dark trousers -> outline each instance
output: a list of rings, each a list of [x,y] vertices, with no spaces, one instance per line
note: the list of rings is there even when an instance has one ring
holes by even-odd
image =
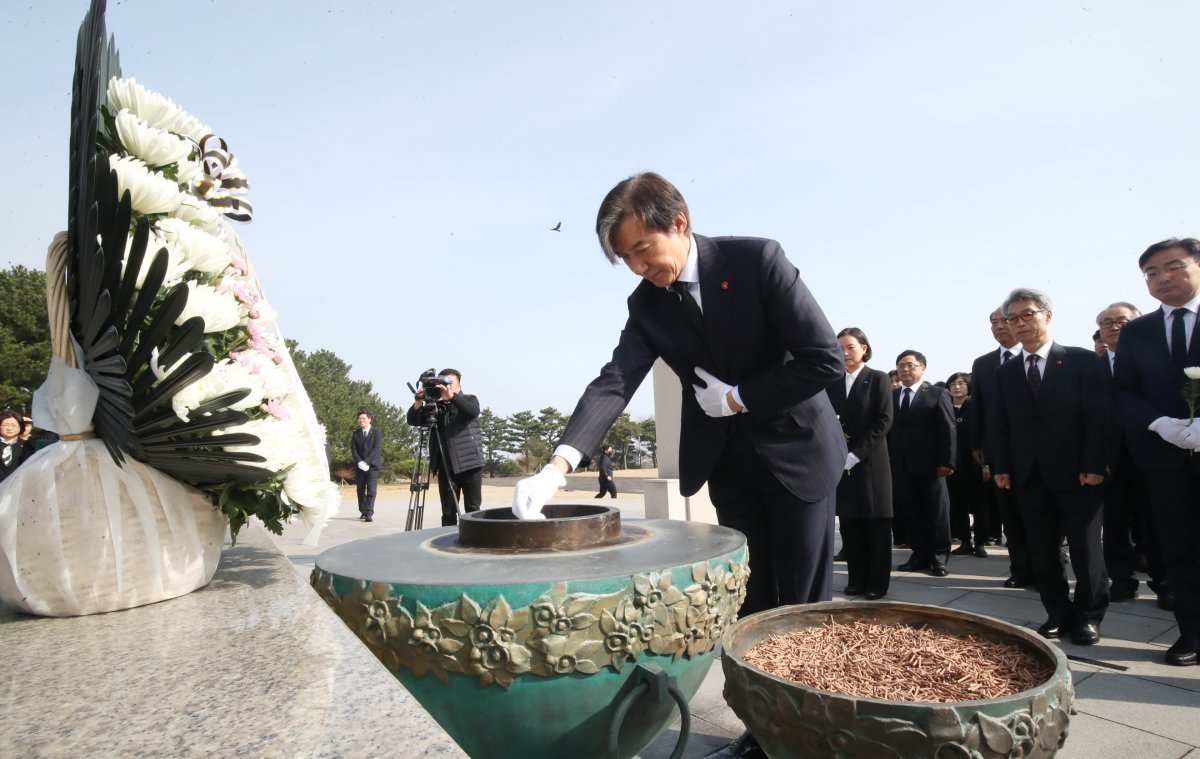
[[[1011,490],[1002,490],[990,482],[985,485],[986,497],[993,499],[1004,526],[1004,533],[1010,561],[1010,574],[1017,579],[1033,579],[1034,573],[1024,522],[1014,496]]]
[[[1191,458],[1182,469],[1148,471],[1146,478],[1152,515],[1151,521],[1157,533],[1171,587],[1175,595],[1174,613],[1181,635],[1200,636],[1200,456]]]
[[[730,440],[725,454],[708,480],[709,496],[715,508],[719,524],[742,532],[747,538],[750,574],[745,601],[738,614],[742,617],[779,606],[830,600],[832,593],[835,493],[815,502],[804,501],[791,494],[778,480],[754,450],[753,445],[739,429]]]
[[[450,474],[444,466],[439,468],[438,474],[439,496],[442,512],[442,526],[455,526],[458,520],[458,499],[460,491],[463,497],[464,512],[473,512],[479,510],[482,502],[482,466],[460,473]]]
[[[868,519],[838,518],[848,570],[848,586],[886,594],[890,586],[892,548],[891,543],[891,518]]]
[[[1133,590],[1138,587],[1139,582],[1135,575],[1136,567],[1136,553],[1133,535],[1143,533],[1140,528],[1142,503],[1145,497],[1144,479],[1139,472],[1127,467],[1117,474],[1108,476],[1102,485],[1103,505],[1103,552],[1106,569],[1114,587],[1120,586]]]
[[[893,505],[896,512],[905,514],[907,518],[907,541],[912,550],[911,561],[946,565],[949,559],[950,535],[949,501],[944,477],[940,477],[932,472],[928,474],[916,474],[903,471],[893,471]]]
[[[958,470],[954,474],[946,478],[946,483],[950,505],[951,535],[967,546],[972,545],[972,515],[974,515],[974,544],[982,547],[988,538],[990,533],[986,512],[981,506],[983,498],[982,483],[977,467],[971,466]]]
[[[373,516],[377,490],[377,483],[380,473],[378,469],[372,468],[365,472],[355,469],[355,477],[358,506],[361,516]]]
[[[617,491],[614,480],[602,474],[599,477],[599,491],[595,498],[602,498],[607,494],[615,499],[617,496]]]
[[[1108,583],[1103,561],[1101,544],[1102,504],[1100,488],[1095,486],[1077,486],[1060,492],[1047,488],[1036,469],[1029,480],[1021,485],[1016,496],[1028,541],[1036,586],[1049,619],[1064,625],[1101,622],[1109,602]],[[1072,567],[1076,577],[1074,603],[1070,598],[1068,581],[1060,556],[1061,539],[1066,535]]]

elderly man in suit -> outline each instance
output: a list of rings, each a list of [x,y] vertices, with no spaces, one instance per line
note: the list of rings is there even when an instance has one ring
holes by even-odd
[[[1200,240],[1171,238],[1150,246],[1138,260],[1150,294],[1161,303],[1161,307],[1123,326],[1117,350],[1114,381],[1119,409],[1124,418],[1127,445],[1135,465],[1145,472],[1153,526],[1156,531],[1174,595],[1174,613],[1181,637],[1166,652],[1166,662],[1178,666],[1196,665],[1200,647],[1200,456],[1192,455],[1200,446],[1200,431],[1184,398],[1191,382],[1184,370],[1200,366],[1200,347],[1195,328],[1200,299]]]
[[[587,451],[593,451],[660,357],[684,383],[680,437],[680,488],[684,496],[694,495],[705,482],[719,522],[746,534],[751,572],[742,615],[782,605],[828,600],[831,596],[835,491],[847,458],[845,439],[824,389],[844,377],[841,353],[829,322],[777,241],[746,237],[709,238],[694,233],[687,205],[679,191],[658,174],[644,173],[619,182],[602,200],[595,231],[608,260],[623,263],[643,280],[628,298],[628,318],[612,357],[583,393],[547,467],[516,485],[512,509],[520,516],[535,517]],[[757,749],[745,735],[722,755],[750,755]]]
[[[1010,491],[996,487],[992,478],[992,468],[994,457],[987,447],[992,421],[989,417],[989,406],[995,393],[995,376],[997,369],[1019,353],[1018,341],[1009,328],[1001,308],[997,308],[989,317],[992,336],[999,345],[973,362],[972,372],[971,440],[959,442],[970,446],[972,458],[982,467],[985,484],[985,500],[991,508],[989,525],[995,525],[993,534],[997,539],[1001,536],[1000,525],[1007,540],[1011,575],[1003,583],[1004,587],[1015,588],[1033,585],[1033,572],[1024,525]]]
[[[361,521],[372,522],[377,488],[377,484],[382,464],[382,432],[371,425],[372,417],[367,411],[361,411],[357,417],[358,429],[352,434],[351,449],[352,458],[358,471],[355,474],[356,488]]]
[[[951,399],[947,390],[922,381],[927,362],[923,353],[907,349],[897,357],[896,366],[901,386],[893,391],[894,420],[887,436],[893,484],[893,502],[897,517],[907,520],[906,534],[912,553],[907,561],[898,566],[899,571],[926,570],[935,577],[946,577],[950,550],[950,513],[946,477],[953,473],[956,458],[957,426]]]
[[[1117,348],[1124,326],[1142,315],[1138,307],[1126,302],[1115,302],[1099,313],[1096,319],[1105,349],[1100,355],[1099,364],[1109,406],[1109,442],[1108,475],[1102,485],[1103,501],[1103,547],[1105,563],[1110,580],[1110,601],[1123,602],[1137,597],[1139,584],[1136,574],[1136,557],[1139,552],[1145,557],[1151,579],[1149,585],[1158,595],[1159,604],[1168,610],[1172,604],[1172,597],[1160,551],[1150,528],[1146,504],[1146,488],[1144,475],[1132,462],[1119,416],[1115,413],[1116,401],[1113,379]]]
[[[1049,328],[1053,315],[1050,297],[1035,289],[1015,289],[1003,303],[1004,315],[1022,346],[1020,361],[1011,361],[997,370],[993,425],[996,486],[1014,490],[1028,536],[1036,584],[1049,619],[1037,631],[1045,638],[1056,639],[1069,630],[1073,643],[1091,646],[1100,639],[1099,627],[1110,599],[1101,546],[1101,485],[1106,469],[1106,407],[1096,354],[1088,349],[1061,346],[1050,339]],[[1067,538],[1076,584],[1073,604],[1059,550],[1063,534]]]

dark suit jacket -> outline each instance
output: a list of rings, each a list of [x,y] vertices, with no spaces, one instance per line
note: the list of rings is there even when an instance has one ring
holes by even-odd
[[[849,450],[861,460],[850,472],[844,473],[837,489],[837,513],[838,517],[868,519],[889,518],[893,516],[891,470],[886,437],[894,421],[890,377],[884,372],[864,367],[846,396],[844,382],[836,382],[827,388],[827,393],[841,424]]]
[[[1128,468],[1132,464],[1125,441],[1125,434],[1120,413],[1117,408],[1113,368],[1107,353],[1097,356],[1097,364],[1105,393],[1106,411],[1107,464],[1110,472],[1116,474]]]
[[[964,440],[960,439],[960,445],[969,446],[969,451],[984,450],[986,461],[990,463],[995,459],[989,448],[990,438],[988,431],[991,398],[994,396],[996,383],[995,372],[1001,365],[1001,348],[999,347],[975,359],[972,365],[970,430],[968,439]],[[1019,356],[1021,345],[1015,345],[1012,349],[1014,356]]]
[[[954,468],[956,461],[956,423],[949,392],[943,388],[936,387],[923,381],[918,387],[907,412],[901,412],[901,388],[893,390],[892,401],[896,416],[888,435],[889,456],[893,471],[934,478],[938,467]]]
[[[606,480],[614,475],[614,469],[611,459],[608,454],[602,452],[600,456],[598,470],[599,468],[599,478],[602,480]]]
[[[382,434],[380,428],[372,425],[369,431],[365,432],[361,429],[356,429],[352,434],[351,450],[353,461],[356,467],[360,461],[366,461],[371,468],[377,471],[382,467]]]
[[[978,401],[972,396],[966,399],[960,408],[954,409],[952,401],[956,424],[956,459],[955,468],[956,472],[979,480],[978,466],[971,457],[971,448],[967,442],[977,437],[975,426],[977,417],[981,416],[974,411]]]
[[[1153,421],[1162,416],[1187,419],[1190,414],[1181,393],[1186,377],[1173,363],[1167,344],[1164,315],[1161,308],[1125,324],[1118,342],[1115,378],[1116,401],[1121,414],[1128,448],[1136,466],[1146,472],[1181,468],[1189,464],[1192,458],[1185,450],[1166,442],[1147,428]],[[1200,329],[1194,329],[1188,351],[1187,366],[1200,366]]]
[[[27,441],[16,438],[12,446],[12,456],[8,466],[4,466],[2,459],[0,459],[0,481],[4,480],[12,473],[28,458],[35,452],[33,446]]]
[[[430,450],[430,471],[435,474],[441,469],[443,449],[450,462],[449,472],[455,475],[484,466],[481,431],[478,420],[481,410],[476,396],[460,392],[445,403],[433,431]],[[410,425],[419,425],[419,411],[410,407],[407,413],[407,420]]]
[[[559,442],[581,451],[594,450],[660,356],[683,383],[680,441],[680,488],[685,497],[694,494],[706,481],[723,454],[734,424],[739,424],[766,465],[792,494],[805,501],[818,501],[834,491],[844,466],[846,450],[840,427],[824,390],[845,376],[840,349],[826,317],[777,242],[758,238],[709,238],[696,235],[703,312],[703,332],[692,327],[676,294],[643,280],[628,299],[628,319],[612,358],[582,395]],[[697,404],[690,386],[699,382],[692,371],[697,364],[728,384],[737,386],[748,411],[736,417],[709,418]]]
[[[1053,343],[1049,352],[1037,400],[1030,389],[1024,362],[1018,357],[996,371],[997,391],[992,413],[995,420],[993,431],[995,452],[994,473],[1012,475],[1014,487],[1022,487],[1034,473],[1035,466],[1046,486],[1053,490],[1078,489],[1080,473],[1105,474],[1107,453],[1106,412],[1102,382],[1094,351]]]

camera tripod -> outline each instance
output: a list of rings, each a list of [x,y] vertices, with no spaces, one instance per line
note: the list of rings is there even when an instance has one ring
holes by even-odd
[[[422,417],[419,429],[418,443],[410,486],[410,496],[405,526],[405,532],[423,528],[424,509],[431,478],[431,453],[430,448],[433,429],[441,410],[435,404],[425,407],[432,410],[426,415]],[[441,435],[437,435],[437,441],[442,467],[446,466],[448,462]],[[461,505],[455,492],[456,507],[461,516]]]

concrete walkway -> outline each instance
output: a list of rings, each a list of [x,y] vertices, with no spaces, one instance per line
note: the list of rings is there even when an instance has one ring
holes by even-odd
[[[1064,759],[1096,759],[1134,756],[1138,759],[1200,759],[1200,667],[1180,668],[1165,665],[1162,654],[1179,636],[1171,613],[1158,609],[1142,578],[1142,598],[1111,606],[1101,627],[1102,641],[1086,648],[1062,641],[1063,652],[1089,661],[1071,660],[1078,713],[1071,718],[1068,742],[1058,756]],[[949,577],[936,578],[920,573],[894,573],[888,599],[943,606],[987,615],[1035,630],[1046,617],[1034,590],[1002,588],[1008,565],[1005,548],[990,549],[991,558],[952,557]],[[306,577],[320,551],[344,542],[403,530],[408,502],[408,493],[385,493],[378,501],[374,523],[359,522],[353,489],[343,489],[344,499],[339,513],[326,527],[317,548],[302,546],[305,531],[301,525],[291,525],[275,541]],[[699,759],[741,733],[744,727],[722,698],[723,676],[719,663],[715,664],[690,706],[692,721],[685,757]],[[595,490],[595,475],[572,475],[562,500],[588,498]],[[667,759],[679,735],[673,726],[640,755],[645,759]],[[616,501],[626,519],[644,518],[644,506],[640,494],[626,492]],[[484,508],[509,506],[512,489],[484,486]],[[435,489],[427,497],[425,526],[441,524]],[[845,564],[837,564],[834,599],[845,598],[838,591],[846,585]],[[893,565],[905,561],[908,551],[895,551]]]

